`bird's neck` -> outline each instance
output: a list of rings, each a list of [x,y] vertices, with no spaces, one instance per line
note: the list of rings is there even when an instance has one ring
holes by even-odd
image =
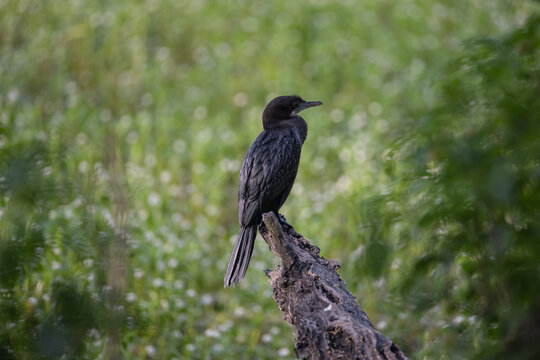
[[[308,127],[306,121],[302,117],[298,116],[294,116],[286,119],[273,119],[270,121],[263,121],[263,126],[264,130],[268,130],[289,129],[295,129],[298,133],[298,134],[301,139],[302,143],[304,142],[307,136]]]
[[[303,144],[307,136],[308,128],[306,121],[301,117],[297,116],[292,119],[295,127],[297,130]]]

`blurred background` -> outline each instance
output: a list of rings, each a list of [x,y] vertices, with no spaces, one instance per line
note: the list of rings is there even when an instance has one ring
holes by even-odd
[[[105,1],[1,0],[0,5],[0,359],[257,359],[294,358],[294,336],[274,301],[263,270],[275,266],[275,259],[259,236],[247,276],[237,288],[223,289],[224,271],[239,227],[237,217],[237,182],[242,159],[261,128],[262,109],[273,96],[297,93],[307,100],[322,100],[325,106],[304,112],[309,128],[296,183],[282,212],[298,231],[321,248],[322,256],[340,261],[340,273],[377,328],[393,340],[413,359],[540,359],[540,198],[539,5],[537,1],[374,0],[250,1],[157,0]]]

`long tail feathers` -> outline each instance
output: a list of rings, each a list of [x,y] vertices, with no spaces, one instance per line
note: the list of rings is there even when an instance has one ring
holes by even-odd
[[[255,236],[256,238],[257,225],[250,225],[252,226],[242,227],[235,243],[234,248],[229,261],[224,280],[224,287],[228,287],[232,285],[236,286],[237,283],[244,278],[253,251]]]

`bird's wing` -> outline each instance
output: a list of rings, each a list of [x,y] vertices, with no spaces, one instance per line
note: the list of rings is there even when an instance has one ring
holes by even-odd
[[[278,210],[285,200],[291,189],[297,172],[301,148],[301,141],[293,136],[281,136],[284,134],[273,134],[263,132],[253,144],[244,160],[240,174],[239,199],[239,219],[242,226],[258,221],[263,212]]]

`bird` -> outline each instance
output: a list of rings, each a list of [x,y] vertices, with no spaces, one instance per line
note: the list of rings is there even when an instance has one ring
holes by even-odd
[[[262,220],[262,214],[273,211],[280,221],[288,225],[278,212],[286,200],[291,190],[297,174],[302,146],[307,137],[308,127],[306,121],[298,115],[301,111],[311,107],[322,105],[322,101],[305,101],[299,95],[277,96],[269,102],[263,111],[262,120],[263,130],[253,142],[244,159],[240,172],[238,198],[238,215],[241,228],[234,245],[224,279],[224,287],[236,286],[244,277],[252,254],[258,226]]]

